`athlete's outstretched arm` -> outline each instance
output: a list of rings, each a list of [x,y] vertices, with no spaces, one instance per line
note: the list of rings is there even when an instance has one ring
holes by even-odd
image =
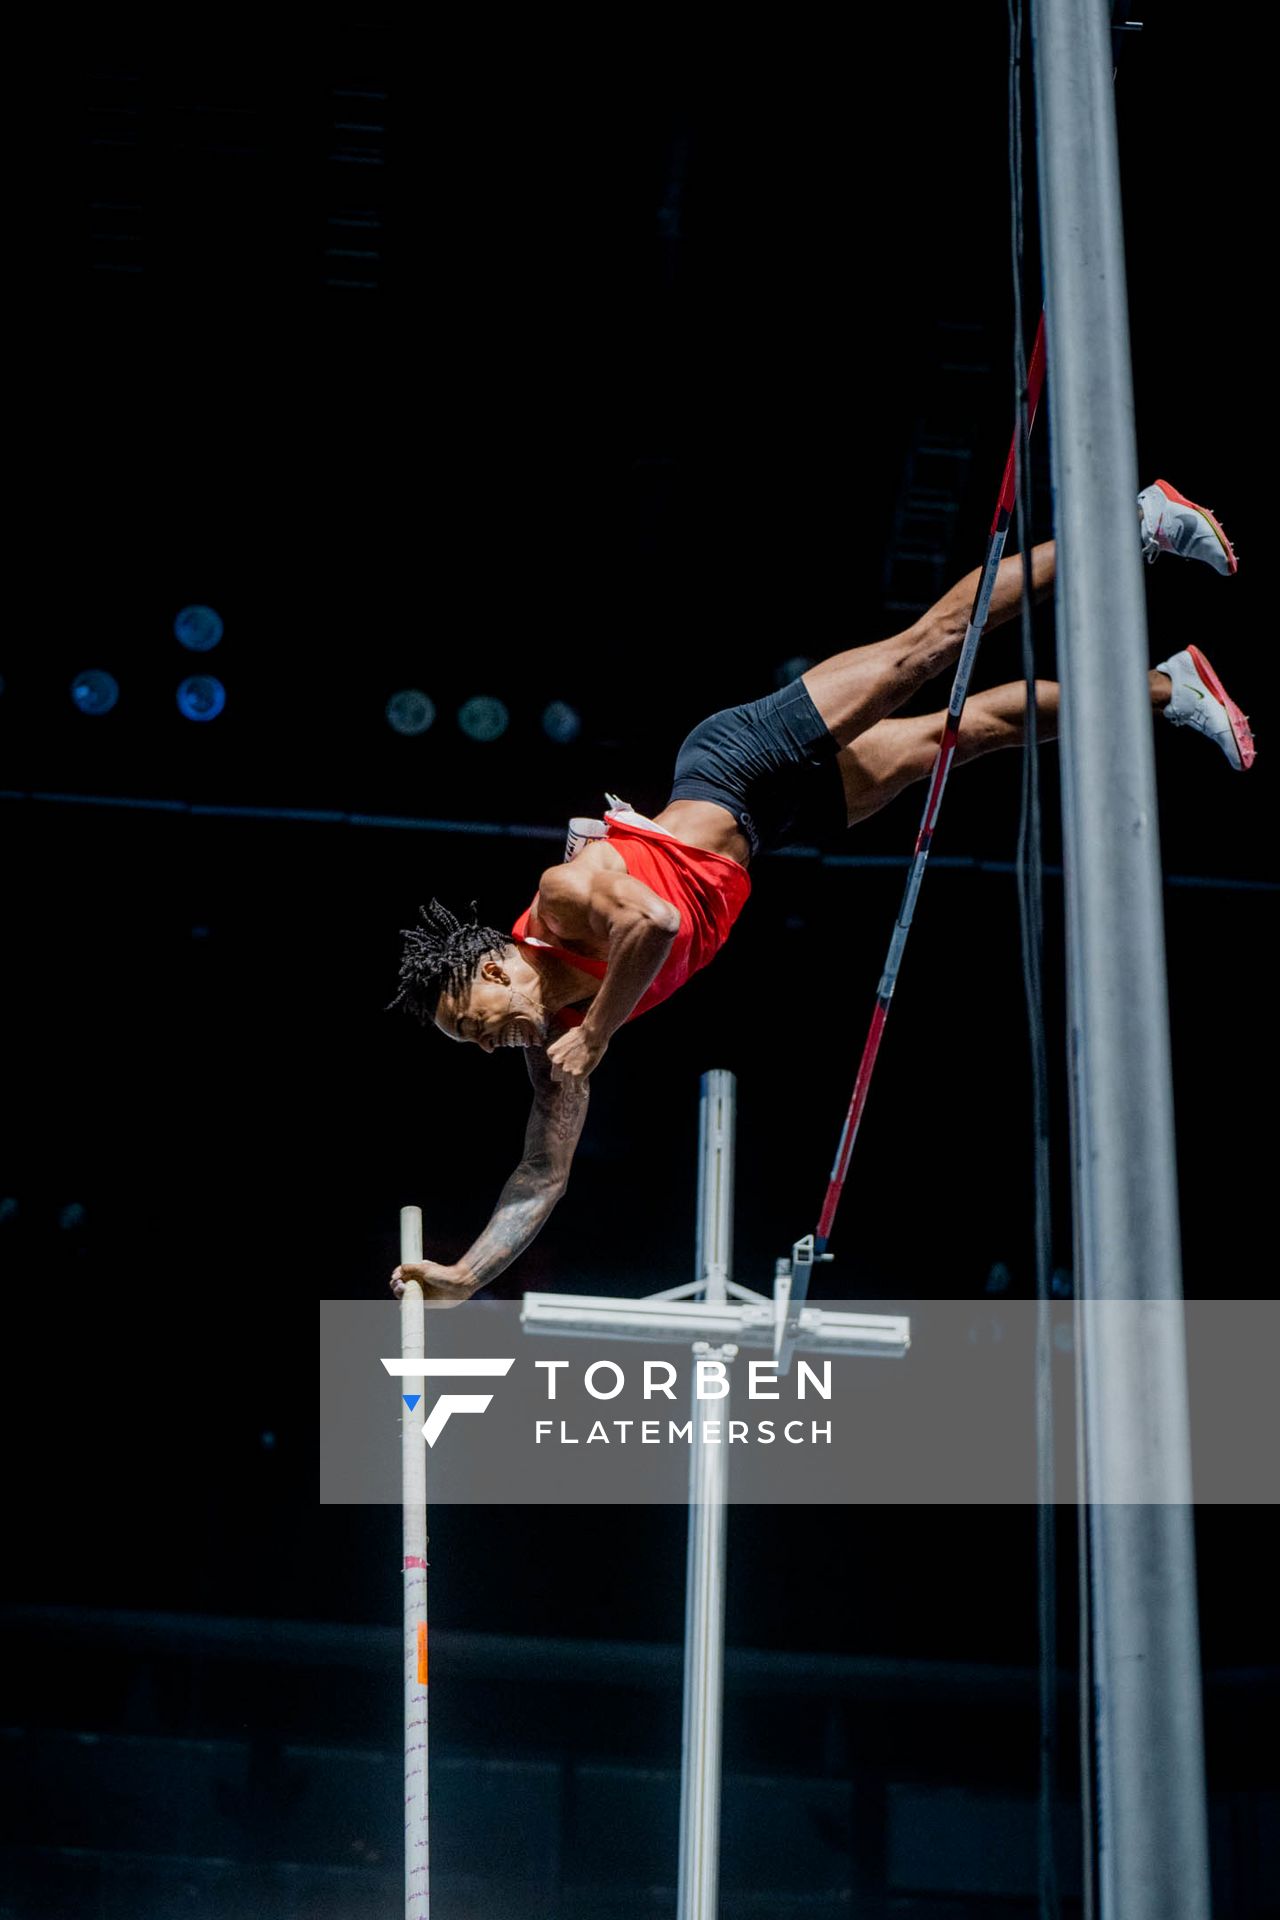
[[[563,865],[543,874],[539,892],[539,908],[546,923],[562,937],[608,942],[608,970],[580,1026],[571,1029],[552,1043],[546,1052],[556,1079],[585,1079],[600,1061],[613,1034],[628,1018],[662,968],[681,923],[678,908],[624,871]]]
[[[397,1267],[391,1279],[392,1292],[400,1296],[405,1279],[418,1279],[427,1298],[447,1305],[463,1301],[506,1269],[530,1245],[566,1190],[572,1158],[585,1121],[590,1090],[583,1079],[554,1079],[546,1054],[539,1049],[528,1049],[525,1056],[534,1094],[521,1160],[504,1187],[487,1227],[458,1262],[451,1267],[427,1261]]]

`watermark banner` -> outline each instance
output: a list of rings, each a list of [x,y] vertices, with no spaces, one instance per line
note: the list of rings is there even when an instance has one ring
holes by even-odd
[[[426,1357],[401,1360],[399,1307],[393,1302],[322,1301],[320,1353],[320,1499],[325,1504],[400,1504],[402,1421],[421,1431],[430,1505],[683,1505],[699,1448],[722,1449],[728,1460],[728,1499],[738,1504],[1032,1504],[1037,1500],[1036,1393],[1038,1354],[1045,1355],[1053,1394],[1055,1499],[1068,1505],[1080,1499],[1077,1394],[1079,1343],[1092,1342],[1091,1360],[1134,1365],[1134,1396],[1142,1394],[1142,1356],[1161,1353],[1187,1383],[1190,1450],[1181,1445],[1176,1417],[1167,1434],[1146,1421],[1146,1458],[1123,1448],[1094,1453],[1097,1480],[1087,1497],[1114,1501],[1273,1504],[1280,1498],[1280,1399],[1273,1383],[1280,1346],[1280,1302],[1024,1302],[1003,1300],[815,1303],[794,1326],[788,1365],[775,1360],[780,1328],[771,1308],[709,1310],[672,1330],[673,1313],[650,1304],[530,1295],[528,1303],[479,1301],[426,1311]],[[560,1314],[538,1303],[568,1301]]]

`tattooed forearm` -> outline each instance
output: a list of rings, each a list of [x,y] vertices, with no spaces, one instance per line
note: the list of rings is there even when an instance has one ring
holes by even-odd
[[[545,1054],[532,1050],[525,1056],[535,1095],[521,1162],[505,1185],[487,1227],[460,1261],[476,1288],[499,1276],[532,1242],[566,1190],[572,1158],[585,1121],[589,1092],[586,1084],[553,1082]]]
[[[561,1183],[551,1183],[522,1167],[516,1171],[504,1188],[489,1224],[461,1261],[477,1288],[497,1277],[530,1245],[554,1209],[563,1191]]]

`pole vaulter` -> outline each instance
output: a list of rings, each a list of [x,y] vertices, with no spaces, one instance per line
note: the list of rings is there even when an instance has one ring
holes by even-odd
[[[482,1235],[457,1262],[402,1262],[390,1279],[395,1294],[410,1277],[443,1305],[465,1299],[512,1263],[535,1236],[562,1194],[585,1119],[588,1082],[618,1028],[664,1000],[715,957],[751,891],[745,870],[758,853],[866,819],[916,781],[928,780],[924,811],[859,1067],[816,1230],[794,1244],[789,1265],[793,1305],[782,1358],[786,1362],[815,1259],[825,1260],[951,767],[1000,747],[1022,746],[1031,696],[1038,740],[1058,735],[1059,689],[1054,682],[1025,680],[968,696],[982,633],[1020,613],[1027,589],[1035,600],[1053,592],[1057,549],[1051,541],[1031,551],[1029,583],[1002,555],[1017,495],[1019,439],[1028,446],[1045,378],[1046,328],[1042,309],[1018,410],[983,566],[899,635],[825,659],[772,697],[719,711],[693,730],[679,749],[669,803],[652,821],[610,795],[606,818],[572,820],[562,866],[545,872],[533,901],[508,932],[460,920],[436,901],[419,910],[422,924],[406,931],[395,1005],[453,1038],[492,1050],[522,1048],[535,1094],[523,1155]],[[1199,647],[1191,646],[1162,661],[1148,676],[1151,709],[1214,740],[1236,772],[1251,768],[1255,750],[1247,719]],[[1235,552],[1213,512],[1159,478],[1137,495],[1143,558],[1172,553],[1235,574]],[[891,716],[913,692],[954,663],[955,673],[946,712],[904,720]],[[1114,8],[1111,22],[1112,81],[1122,49],[1142,26]]]
[[[462,919],[434,900],[404,932],[398,990],[391,1003],[447,1038],[484,1053],[521,1050],[534,1094],[522,1154],[482,1232],[456,1261],[404,1257],[389,1282],[397,1298],[412,1279],[431,1303],[464,1301],[511,1265],[530,1244],[562,1197],[586,1118],[590,1078],[623,1027],[661,1004],[714,959],[748,901],[757,854],[867,819],[914,784],[928,782],[924,817],[855,1089],[816,1234],[808,1237],[808,1264],[825,1253],[950,769],[1024,740],[1027,691],[1024,679],[968,693],[981,632],[1015,620],[1022,606],[1024,564],[1036,600],[1053,592],[1057,552],[1051,540],[1023,555],[1001,557],[1015,491],[1012,450],[983,567],[963,579],[903,632],[835,654],[766,698],[714,712],[682,742],[666,807],[650,819],[612,797],[604,819],[573,822],[564,861],[543,871],[529,906],[507,926]],[[1247,719],[1199,648],[1192,646],[1159,663],[1148,675],[1149,709],[1215,743],[1235,771],[1247,771],[1255,756]],[[1234,575],[1236,555],[1214,514],[1159,479],[1137,494],[1134,531],[1149,562],[1171,554]],[[945,711],[901,717],[896,710],[933,679],[954,670],[951,698]],[[1038,737],[1057,737],[1060,689],[1055,681],[1038,680],[1034,691]],[[1028,375],[1038,399],[1045,364],[1041,330]],[[798,1297],[808,1281],[801,1262],[794,1278]]]

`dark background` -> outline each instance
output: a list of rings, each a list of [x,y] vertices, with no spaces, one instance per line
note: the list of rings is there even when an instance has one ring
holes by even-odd
[[[194,1682],[209,1652],[180,1651],[159,1703],[136,1709],[137,1648],[62,1657],[106,1626],[87,1610],[396,1628],[399,1515],[316,1505],[315,1298],[383,1294],[404,1200],[422,1202],[430,1253],[452,1260],[476,1234],[518,1154],[528,1094],[522,1064],[451,1048],[391,1013],[401,928],[432,893],[502,924],[527,904],[569,813],[599,811],[605,787],[657,811],[681,737],[705,712],[768,691],[783,666],[890,633],[981,558],[1012,420],[1005,10],[917,8],[695,36],[674,14],[476,35],[368,23],[295,37],[209,27],[180,44],[121,26],[75,47],[65,249],[75,316],[19,480],[37,510],[16,564],[39,588],[2,648],[8,1131],[1,1217],[20,1375],[45,1375],[22,1433],[25,1545],[9,1573],[21,1659],[9,1752],[29,1759],[15,1913],[393,1912],[394,1853],[339,1893],[285,1899],[270,1863],[293,1858],[269,1791],[245,1819],[257,1893],[128,1879],[77,1825],[60,1785],[64,1735],[333,1743],[322,1680],[292,1688],[270,1663],[242,1686]],[[1186,1281],[1197,1296],[1265,1291],[1275,908],[1264,554],[1270,493],[1247,376],[1259,343],[1243,74],[1206,51],[1191,10],[1156,8],[1118,83],[1140,465],[1218,509],[1242,558],[1236,580],[1165,559],[1148,576],[1152,661],[1196,640],[1255,720],[1261,755],[1246,781],[1194,735],[1156,729]],[[739,1075],[738,1278],[760,1287],[819,1205],[903,877],[831,857],[907,854],[919,817],[915,794],[849,835],[758,863],[744,920],[713,969],[608,1054],[568,1196],[532,1251],[496,1285],[641,1294],[689,1276],[699,1073],[723,1065]],[[963,771],[951,790],[823,1289],[840,1297],[919,1298],[1032,1291],[1028,1056],[1013,877],[1021,767],[1011,754]],[[1034,1518],[1029,1512],[733,1514],[728,1637],[737,1649],[1029,1670],[1036,1654]],[[536,1638],[552,1672],[556,1641],[677,1643],[683,1623],[683,1514],[512,1513],[440,1513],[432,1530],[432,1631]],[[1276,1787],[1274,1750],[1248,1709],[1274,1717],[1274,1606],[1254,1572],[1275,1539],[1267,1514],[1198,1516],[1205,1668],[1253,1678],[1210,1714],[1209,1778],[1218,1798]],[[679,1694],[603,1714],[578,1697],[535,1714],[520,1687],[451,1679],[442,1653],[433,1696],[440,1751],[483,1765],[518,1752],[672,1768]],[[944,1707],[895,1708],[866,1746],[902,1777],[1030,1795],[1037,1757],[1030,1676],[1010,1730],[957,1743]],[[1057,1263],[1070,1275],[1059,878],[1046,881]],[[851,1762],[733,1702],[726,1767],[848,1777]],[[394,1651],[341,1709],[344,1739],[396,1759],[399,1698]],[[1214,1828],[1225,1915],[1263,1910],[1256,1811]],[[575,1891],[569,1866],[558,1894],[525,1889],[512,1912],[667,1913]],[[173,689],[193,669],[225,681],[227,711],[204,728],[178,714]],[[205,658],[177,646],[172,616],[192,600],[219,608],[227,637]],[[461,736],[455,710],[477,692],[508,703],[510,731],[487,746]],[[383,708],[401,686],[427,690],[439,717],[420,739],[393,734]],[[99,720],[73,710],[68,682],[86,666],[113,672],[121,700]],[[1074,1527],[1060,1524],[1063,1670],[1074,1653]],[[140,1793],[135,1854],[184,1854]],[[980,685],[1018,675],[1014,628],[986,643]],[[581,739],[553,746],[538,721],[551,698],[581,711]],[[329,821],[191,814],[189,804],[333,812]],[[1059,860],[1056,750],[1045,752],[1046,859]],[[1050,532],[1046,418],[1036,430],[1036,531]],[[543,839],[448,831],[448,822],[544,826]],[[989,1912],[942,1895],[884,1913]],[[187,803],[178,809],[74,805],[83,796]],[[1040,671],[1053,671],[1052,614],[1037,620]],[[1028,324],[1038,303],[1029,176]]]

